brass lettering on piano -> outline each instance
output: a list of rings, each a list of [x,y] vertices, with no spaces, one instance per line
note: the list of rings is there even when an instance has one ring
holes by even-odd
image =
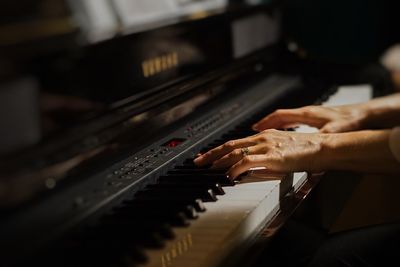
[[[160,267],[165,267],[170,266],[172,265],[174,260],[179,257],[183,255],[193,246],[193,242],[191,233],[187,233],[182,239],[178,240],[172,244],[171,245],[170,249],[168,250],[163,254],[160,256],[161,263]]]
[[[142,63],[142,69],[143,75],[145,78],[149,78],[165,71],[171,70],[175,68],[179,65],[179,61],[178,54],[177,52],[171,52],[173,53],[166,54],[161,56],[146,60]]]

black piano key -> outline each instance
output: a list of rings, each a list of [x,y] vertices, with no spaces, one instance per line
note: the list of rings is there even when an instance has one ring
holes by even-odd
[[[144,190],[140,191],[135,195],[138,196],[145,195],[149,197],[166,196],[173,198],[180,198],[184,199],[193,198],[199,198],[206,202],[214,202],[218,199],[212,190],[193,189],[188,192],[183,190],[175,189],[166,190],[160,189],[152,189],[150,190]]]
[[[189,185],[194,187],[201,188],[207,187],[212,190],[217,195],[224,195],[225,193],[224,189],[222,187],[219,183],[216,183],[204,181],[188,180],[182,179],[182,180],[178,182],[172,181],[168,181],[168,179],[166,179],[164,180],[159,182],[159,184],[168,184],[180,186],[189,186]]]
[[[225,193],[221,186],[217,183],[203,183],[199,182],[195,183],[189,181],[189,182],[182,181],[178,182],[168,181],[161,181],[160,183],[149,185],[145,188],[148,189],[163,189],[167,190],[176,189],[183,190],[187,192],[189,192],[193,189],[198,190],[211,190],[217,195],[224,195]]]
[[[130,203],[124,203],[124,205],[114,209],[115,212],[131,212],[139,214],[144,210],[152,210],[156,212],[159,211],[166,212],[164,211],[175,212],[181,212],[185,213],[186,216],[191,219],[194,219],[198,217],[197,213],[194,207],[190,205],[171,205],[171,203],[166,202],[160,203],[154,202],[144,203],[132,202]]]
[[[163,180],[167,181],[182,182],[183,180],[186,182],[190,181],[208,184],[213,183],[217,183],[223,186],[233,186],[235,185],[234,181],[231,180],[225,176],[220,175],[216,174],[190,174],[176,174],[172,175],[169,175],[161,176],[158,181],[163,181]]]
[[[189,170],[194,169],[197,167],[193,164],[187,164],[183,165],[178,165],[173,168],[176,170]]]
[[[214,174],[224,176],[226,176],[226,171],[224,170],[215,169],[203,168],[192,168],[194,169],[190,169],[172,170],[167,173],[167,174],[171,175],[176,174],[185,174],[189,175],[204,174]]]
[[[133,233],[137,230],[143,232],[153,232],[158,234],[162,237],[167,239],[171,239],[175,237],[172,229],[172,225],[163,221],[163,220],[158,221],[154,221],[144,220],[143,218],[139,219],[130,217],[126,218],[121,218],[120,216],[116,216],[117,218],[111,215],[108,215],[108,219],[106,215],[106,217],[102,218],[102,225],[107,225],[111,227],[115,227],[119,229],[127,229],[126,232]]]
[[[111,255],[121,255],[128,251],[131,251],[135,249],[139,250],[146,249],[159,249],[165,247],[165,242],[171,238],[163,236],[163,232],[157,232],[144,229],[133,231],[132,228],[123,228],[119,225],[114,225],[99,226],[96,230],[98,238],[91,238],[86,246],[102,254],[107,253]]]
[[[200,199],[195,199],[192,204],[193,206],[196,210],[196,211],[201,212],[205,212],[206,210],[206,208],[202,200]]]
[[[204,202],[209,202],[205,200],[205,199],[198,196],[185,195],[183,194],[177,195],[176,193],[174,194],[169,195],[163,194],[139,194],[135,196],[137,198],[143,200],[165,201],[169,200],[176,201],[185,201],[188,203],[192,204],[194,203],[194,199],[199,199],[199,198]]]
[[[195,158],[187,158],[189,159],[185,159],[183,162],[184,165],[191,165],[195,166],[194,162],[193,162]]]
[[[194,207],[197,212],[203,212],[206,210],[203,201],[200,199],[183,200],[181,199],[172,199],[167,197],[153,198],[146,198],[141,197],[137,198],[134,198],[129,200],[125,200],[122,205],[129,205],[132,203],[145,204],[156,205],[160,205],[160,203],[166,203],[166,205],[181,206],[189,205],[193,207]]]
[[[130,222],[132,226],[136,224],[147,229],[148,228],[152,230],[157,228],[159,223],[167,223],[173,226],[189,226],[189,220],[185,214],[181,211],[161,210],[156,210],[143,208],[139,210],[124,210],[115,212],[108,216],[110,218],[106,219],[108,224],[117,223],[124,223],[129,224]],[[157,222],[153,227],[153,221]]]
[[[135,225],[118,223],[104,222],[91,229],[87,230],[82,240],[80,249],[87,251],[88,254],[99,258],[103,261],[113,260],[127,252],[133,252],[135,249],[140,255],[141,248],[159,249],[164,247],[166,239],[162,237],[160,233],[142,225],[141,228],[135,227]]]

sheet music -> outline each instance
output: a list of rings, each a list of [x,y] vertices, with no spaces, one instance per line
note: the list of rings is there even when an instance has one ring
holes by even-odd
[[[80,1],[70,0],[69,2],[74,11],[74,16],[77,21],[85,31],[87,41],[91,42],[95,42],[100,41],[111,38],[117,33],[118,29],[118,25],[116,17],[110,4],[107,0],[84,0]]]
[[[227,4],[227,0],[133,0],[112,0],[116,9],[116,11],[122,23],[123,29],[126,32],[130,32],[147,28],[160,26],[179,21],[184,16],[189,16],[197,12],[204,12],[206,13],[214,9],[221,8]]]

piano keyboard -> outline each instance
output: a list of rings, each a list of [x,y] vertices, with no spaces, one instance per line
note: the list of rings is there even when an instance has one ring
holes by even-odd
[[[79,242],[85,245],[79,251],[91,251],[86,257],[90,266],[96,258],[96,264],[103,266],[111,266],[116,262],[124,266],[218,266],[235,248],[239,244],[243,244],[258,232],[276,213],[279,207],[279,179],[268,180],[245,177],[238,183],[226,178],[224,170],[211,170],[207,168],[200,168],[194,165],[193,158],[189,158],[166,174],[159,177],[156,184],[149,185],[134,194],[133,198],[126,200],[109,214],[100,219],[100,224],[89,230]],[[233,138],[239,138],[255,133],[250,129],[251,121],[245,125],[240,125],[203,149],[206,151]]]
[[[238,245],[244,247],[273,217],[279,209],[280,189],[280,180],[276,178],[268,179],[245,176],[236,184],[225,177],[224,171],[201,168],[194,165],[192,158],[188,158],[165,175],[159,177],[157,183],[145,187],[101,219],[99,224],[85,234],[84,248],[80,249],[85,252],[89,266],[93,261],[102,266],[111,266],[115,265],[156,267],[177,266],[219,266],[234,251],[239,251]],[[254,118],[237,127],[202,149],[204,151],[230,140],[254,134],[250,128]],[[293,189],[297,190],[307,178],[305,171],[293,174]],[[337,99],[344,105],[349,98],[341,99],[337,96],[346,95],[341,89],[331,97],[322,105],[338,104]],[[302,126],[295,131],[315,131],[315,128]],[[357,93],[368,94],[365,90]]]
[[[66,236],[67,240],[61,244],[61,249],[57,246],[49,261],[53,263],[52,259],[63,259],[63,266],[141,266],[145,267],[188,266],[220,266],[228,258],[234,262],[252,243],[260,232],[278,212],[281,190],[279,177],[259,178],[249,175],[245,176],[238,182],[233,182],[226,178],[224,171],[201,168],[194,165],[193,158],[187,158],[156,179],[156,183],[147,185],[124,199],[122,203],[101,216],[93,225],[89,225],[73,236]],[[261,117],[252,116],[200,150],[205,151],[224,143],[229,140],[240,138],[254,134],[250,126]],[[308,177],[305,172],[293,173],[292,190],[298,190]],[[71,252],[66,259],[65,251]],[[329,103],[329,99],[322,104]],[[302,131],[301,127],[295,131]]]

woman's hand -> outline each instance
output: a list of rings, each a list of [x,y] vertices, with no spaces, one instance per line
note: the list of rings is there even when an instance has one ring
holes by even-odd
[[[358,104],[331,107],[317,106],[307,106],[295,109],[280,109],[267,116],[254,125],[253,129],[257,131],[262,131],[268,129],[292,127],[297,124],[306,124],[320,129],[320,133],[334,133],[355,131],[369,129],[383,128],[385,129],[400,125],[400,93],[390,95],[376,98],[367,102]]]
[[[388,143],[390,130],[370,131],[360,131],[348,133],[335,133],[331,134],[313,133],[301,133],[272,130],[266,130],[258,134],[246,138],[230,141],[205,153],[194,160],[195,164],[199,166],[211,165],[215,169],[228,169],[227,174],[232,180],[252,167],[265,167],[268,171],[283,173],[302,171],[314,173],[331,170],[359,171],[357,172],[396,174],[400,173],[400,164],[393,156]]]
[[[212,168],[221,169],[229,169],[227,175],[233,179],[253,167],[264,167],[273,172],[277,172],[284,173],[296,171],[310,171],[317,172],[323,169],[317,156],[321,153],[322,146],[321,145],[324,138],[323,134],[309,134],[272,130],[267,130],[258,134],[245,138],[237,140],[233,140],[211,150],[195,159],[194,163],[199,166],[212,165]]]
[[[295,109],[281,109],[274,112],[264,118],[253,126],[253,129],[257,131],[262,131],[267,129],[280,128],[286,128],[295,126],[297,124],[306,124],[320,129],[320,133],[333,133],[354,131],[364,129],[368,116],[368,110],[361,104],[359,105],[347,105],[334,107],[312,106],[307,106]]]

